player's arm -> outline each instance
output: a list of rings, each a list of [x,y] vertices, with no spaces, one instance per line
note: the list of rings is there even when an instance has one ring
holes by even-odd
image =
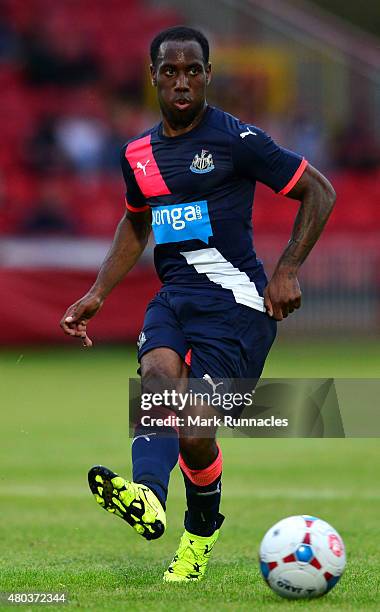
[[[68,335],[82,338],[84,346],[93,346],[87,335],[87,323],[100,309],[105,299],[115,286],[122,280],[138,261],[147,244],[151,228],[151,215],[150,210],[142,212],[131,212],[127,211],[119,223],[110,249],[100,269],[95,283],[83,297],[68,308],[60,323],[63,330]]]
[[[332,186],[326,178],[312,166],[308,165],[297,183],[285,196],[301,201],[290,240],[279,260],[272,277],[264,292],[264,301],[268,314],[278,320],[282,320],[301,305],[301,293],[297,277],[298,270],[319,238],[334,206],[336,195]]]

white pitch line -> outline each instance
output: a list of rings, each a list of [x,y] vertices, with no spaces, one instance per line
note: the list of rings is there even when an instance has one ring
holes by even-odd
[[[373,501],[380,500],[380,493],[375,493],[370,490],[336,490],[324,489],[320,490],[316,489],[266,489],[260,488],[256,489],[248,487],[244,489],[230,489],[227,484],[223,491],[223,499],[233,498],[252,499],[287,499],[340,500],[354,499],[359,500]],[[52,488],[39,485],[12,485],[0,487],[0,497],[13,497],[17,503],[17,498],[49,498],[53,499],[62,498],[81,498],[86,499],[91,494],[87,488],[80,489],[67,486],[58,486],[54,482],[54,493],[52,496]],[[169,499],[180,499],[184,498],[184,490],[182,491],[177,489],[169,491]]]
[[[278,498],[285,499],[315,499],[336,500],[343,499],[380,500],[380,493],[376,494],[371,491],[343,490],[339,491],[333,490],[318,490],[317,488],[312,490],[298,489],[293,489],[281,490],[277,489],[265,490],[259,489],[251,494],[249,493],[239,492],[235,493],[231,490],[231,497],[251,497],[262,499],[274,499]]]

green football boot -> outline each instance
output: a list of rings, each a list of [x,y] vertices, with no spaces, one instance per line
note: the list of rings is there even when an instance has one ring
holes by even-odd
[[[199,581],[203,579],[212,550],[219,536],[219,527],[211,536],[205,537],[192,534],[185,530],[180,541],[179,547],[172,561],[162,577],[165,582],[184,582]],[[219,526],[225,517],[220,516],[221,520]]]
[[[166,526],[166,516],[163,507],[155,494],[145,485],[128,481],[103,466],[98,465],[91,468],[88,474],[89,485],[97,503],[109,512],[119,516],[134,528],[136,532],[148,540],[158,539],[164,533]]]

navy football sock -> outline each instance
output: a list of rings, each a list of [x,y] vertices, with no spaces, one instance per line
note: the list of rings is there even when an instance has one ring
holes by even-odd
[[[221,497],[222,457],[220,448],[218,446],[218,455],[211,465],[202,470],[193,470],[188,467],[181,456],[179,461],[185,484],[188,511],[185,514],[185,529],[191,533],[201,536],[211,536],[221,525],[225,517],[219,513]]]
[[[219,513],[219,509],[221,497],[221,474],[212,484],[205,486],[198,486],[191,482],[183,471],[185,485],[188,510],[186,511],[184,525],[186,530],[193,534],[205,537],[213,534],[222,524],[224,517]]]
[[[171,428],[138,426],[135,431],[135,435],[132,446],[133,481],[147,486],[156,494],[165,509],[166,503],[170,473],[178,461],[179,449],[178,436],[176,431]]]

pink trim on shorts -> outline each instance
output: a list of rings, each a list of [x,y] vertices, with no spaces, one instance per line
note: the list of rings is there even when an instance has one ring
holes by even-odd
[[[185,361],[186,365],[191,366],[192,353],[192,349],[190,348],[187,352],[185,356]]]

